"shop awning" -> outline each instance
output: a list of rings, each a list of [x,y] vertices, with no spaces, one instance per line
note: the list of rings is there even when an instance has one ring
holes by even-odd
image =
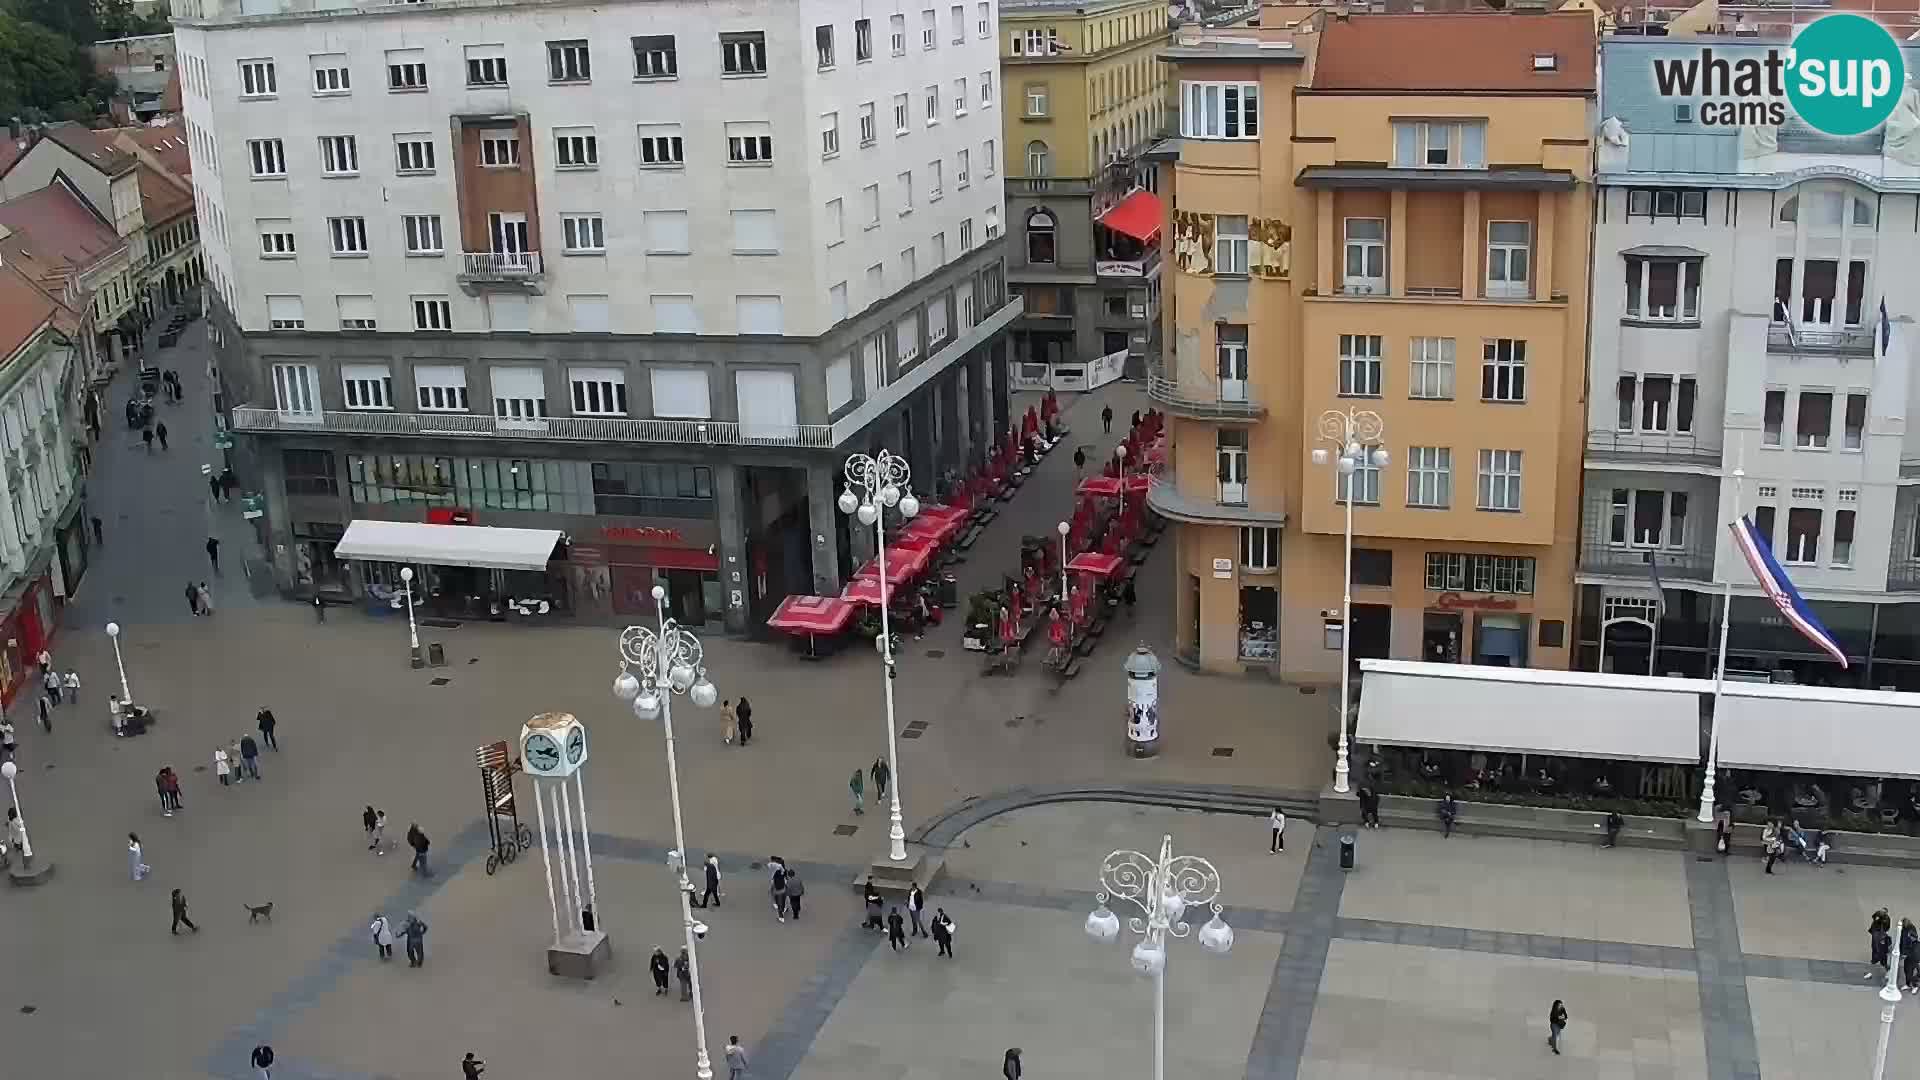
[[[1162,204],[1154,193],[1143,189],[1133,192],[1097,220],[1103,226],[1144,242],[1153,239],[1161,230],[1163,218]]]
[[[1721,698],[1720,763],[1723,768],[1920,779],[1920,694],[1804,686],[1729,682]]]
[[[1711,683],[1699,680],[1385,660],[1363,660],[1363,687],[1355,741],[1399,746],[1673,763],[1699,763],[1701,756],[1701,694],[1711,692]]]
[[[347,559],[508,570],[544,571],[561,536],[560,531],[364,520],[354,520],[334,549],[337,557]]]
[[[769,627],[791,633],[818,634],[835,634],[844,629],[856,613],[854,604],[844,599],[795,594],[785,599],[767,623]]]

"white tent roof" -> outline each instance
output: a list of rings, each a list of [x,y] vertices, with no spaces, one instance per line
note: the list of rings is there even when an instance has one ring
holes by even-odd
[[[354,520],[334,549],[337,558],[509,570],[544,570],[561,535],[559,530],[544,530],[363,520]]]
[[[1793,685],[1727,683],[1723,693],[1719,758],[1721,767],[1879,777],[1920,778],[1920,694]]]

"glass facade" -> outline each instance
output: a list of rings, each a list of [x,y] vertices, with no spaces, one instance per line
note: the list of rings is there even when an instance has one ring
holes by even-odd
[[[551,460],[449,457],[420,455],[348,455],[349,498],[354,504],[405,503],[479,509],[522,510],[587,515],[594,513],[588,463]]]

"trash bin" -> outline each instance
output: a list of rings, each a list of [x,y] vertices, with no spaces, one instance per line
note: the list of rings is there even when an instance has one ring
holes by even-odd
[[[430,666],[437,667],[445,666],[446,662],[444,648],[441,642],[433,642],[428,645],[428,662]]]
[[[1339,841],[1339,865],[1342,870],[1353,870],[1355,863],[1355,837],[1351,834],[1343,834]]]
[[[947,609],[956,608],[958,603],[958,580],[956,575],[952,573],[942,573],[938,578],[935,593],[936,602],[939,607]]]

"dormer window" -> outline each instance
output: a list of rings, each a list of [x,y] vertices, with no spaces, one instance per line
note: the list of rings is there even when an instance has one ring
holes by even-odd
[[[1537,53],[1532,56],[1532,70],[1537,73],[1550,73],[1558,70],[1558,59],[1557,54],[1549,53]]]
[[[1485,169],[1485,122],[1478,120],[1402,120],[1394,122],[1395,140],[1394,166],[1400,168],[1441,169]]]

